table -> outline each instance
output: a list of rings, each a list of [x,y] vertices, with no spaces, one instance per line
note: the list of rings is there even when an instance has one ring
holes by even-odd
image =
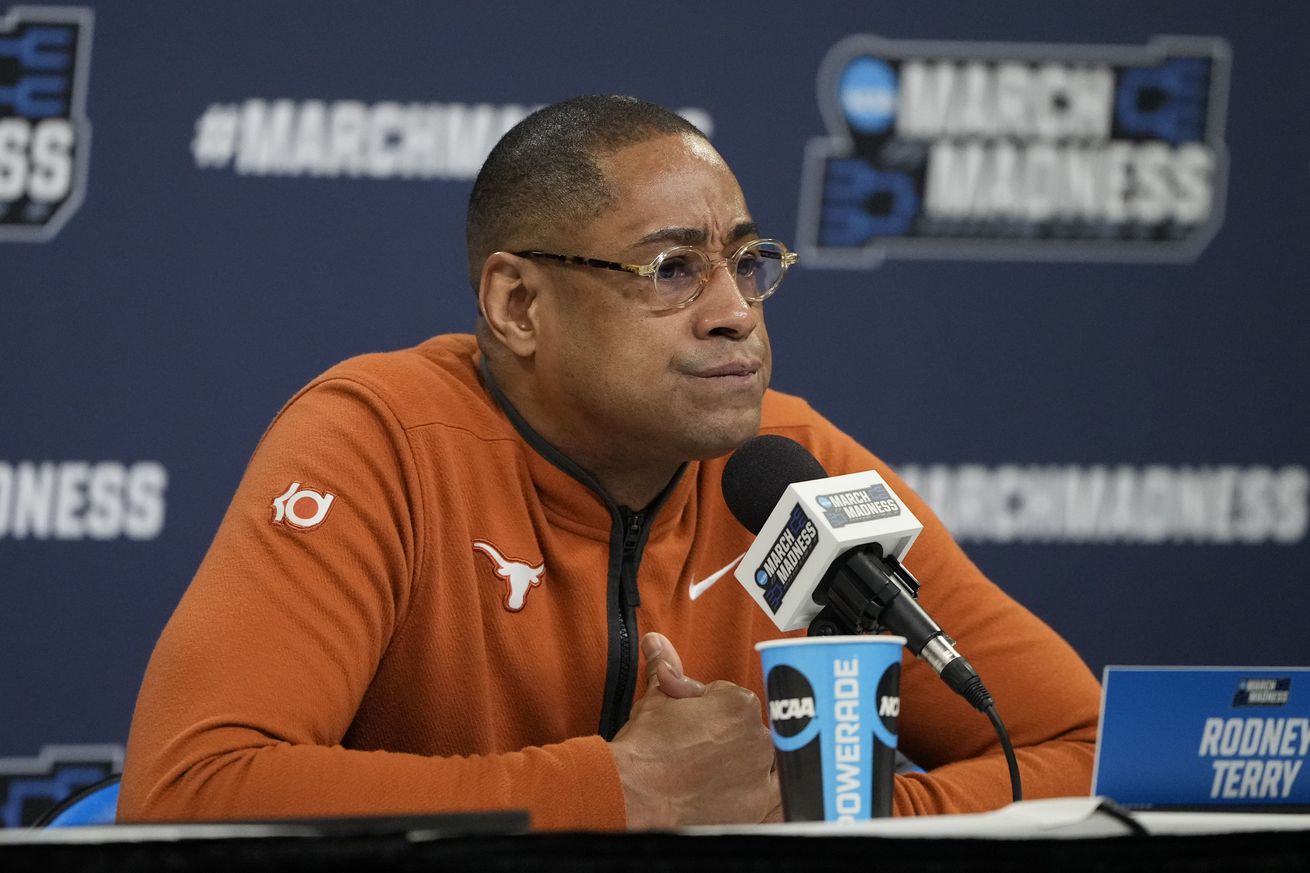
[[[861,825],[837,827],[802,824],[691,828],[676,832],[618,833],[527,833],[525,818],[515,814],[200,825],[159,825],[0,832],[0,869],[53,871],[169,870],[178,873],[307,870],[323,873],[339,870],[443,870],[494,873],[501,871],[666,871],[670,873],[727,873],[731,871],[904,871],[942,873],[954,871],[1156,871],[1310,870],[1310,814],[1123,812],[1092,797],[1018,803],[992,813],[883,820]]]

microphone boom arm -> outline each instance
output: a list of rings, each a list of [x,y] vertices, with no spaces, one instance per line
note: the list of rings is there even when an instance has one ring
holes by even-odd
[[[929,664],[944,681],[979,711],[985,713],[994,702],[972,665],[954,648],[954,642],[917,603],[918,580],[894,558],[884,554],[877,542],[849,550],[833,566],[814,592],[815,602],[825,604],[809,625],[808,634],[812,636],[875,633],[884,628],[904,637],[911,652]]]

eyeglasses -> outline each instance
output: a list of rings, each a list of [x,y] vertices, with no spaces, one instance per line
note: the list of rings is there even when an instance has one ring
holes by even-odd
[[[767,239],[750,241],[727,258],[711,259],[702,250],[689,246],[679,246],[663,251],[649,264],[641,265],[621,263],[585,257],[531,250],[514,252],[519,257],[550,259],[567,264],[627,272],[652,279],[651,292],[643,301],[653,312],[683,308],[694,301],[709,282],[714,270],[721,265],[728,266],[742,297],[749,302],[759,302],[769,297],[776,291],[788,269],[798,261],[798,255],[789,251],[781,241]]]

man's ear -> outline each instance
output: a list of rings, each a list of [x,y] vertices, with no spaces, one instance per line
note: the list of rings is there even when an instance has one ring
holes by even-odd
[[[499,250],[490,255],[484,263],[480,279],[478,298],[480,310],[489,331],[499,343],[519,357],[530,357],[534,354],[538,337],[537,310],[537,295],[533,265],[525,259]]]

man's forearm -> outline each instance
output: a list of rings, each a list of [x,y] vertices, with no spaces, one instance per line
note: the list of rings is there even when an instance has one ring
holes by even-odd
[[[236,734],[248,731],[234,727],[209,730],[209,741],[230,747],[204,755],[199,741],[188,744],[196,750],[173,757],[167,752],[186,749],[186,740],[167,744],[162,752],[130,747],[120,795],[119,821],[175,821],[417,814],[495,810],[527,810],[535,829],[565,828],[616,829],[626,826],[623,795],[608,745],[598,736],[572,739],[562,743],[494,755],[441,757],[282,743],[242,747]]]

